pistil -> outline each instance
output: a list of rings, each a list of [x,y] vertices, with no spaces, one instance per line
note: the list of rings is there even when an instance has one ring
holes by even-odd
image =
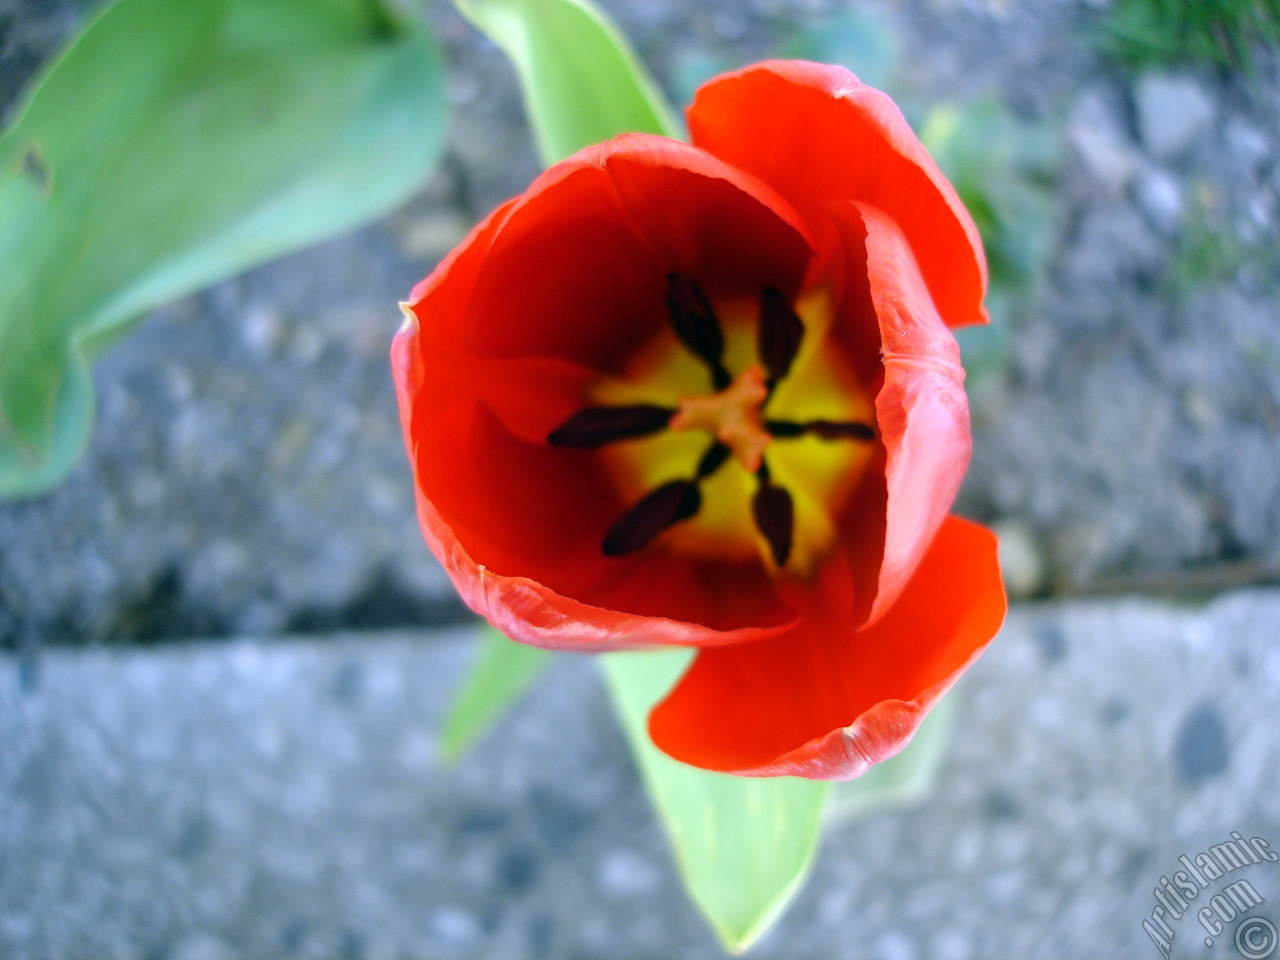
[[[727,387],[712,395],[680,397],[678,410],[669,421],[669,428],[676,432],[697,429],[706,431],[731,450],[736,459],[748,472],[755,473],[761,466],[764,451],[772,438],[765,428],[761,407],[770,393],[764,375],[758,366],[752,366],[737,376]]]

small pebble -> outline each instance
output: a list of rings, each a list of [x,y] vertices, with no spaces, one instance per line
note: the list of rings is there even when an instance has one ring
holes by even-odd
[[[1214,103],[1193,78],[1158,74],[1147,74],[1139,81],[1135,96],[1139,128],[1143,143],[1155,158],[1162,161],[1173,160],[1186,152],[1207,131],[1215,112]]]
[[[1136,199],[1154,227],[1164,233],[1170,235],[1175,234],[1182,220],[1183,208],[1182,192],[1178,182],[1172,175],[1161,169],[1150,169],[1140,177],[1136,185]]]
[[[236,960],[238,954],[224,941],[208,933],[199,932],[189,935],[180,942],[169,955],[169,960]]]
[[[616,898],[622,899],[650,893],[656,889],[660,881],[658,870],[650,861],[629,850],[617,850],[607,855],[601,863],[598,872],[598,882],[603,892]]]
[[[431,928],[438,938],[449,943],[460,945],[472,942],[480,935],[481,929],[479,922],[473,915],[457,908],[444,908],[437,911],[431,919]]]
[[[1002,574],[1007,591],[1011,596],[1019,598],[1033,595],[1043,586],[1045,574],[1042,552],[1031,530],[1024,523],[1014,520],[1000,522],[994,525],[998,540],[998,552]]]

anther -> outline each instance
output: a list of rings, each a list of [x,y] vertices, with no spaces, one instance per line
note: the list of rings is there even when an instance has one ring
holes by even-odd
[[[698,282],[687,274],[671,273],[667,275],[665,300],[670,320],[677,337],[696,355],[706,363],[711,373],[714,389],[723,390],[733,379],[723,365],[724,339],[718,317]]]
[[[695,515],[701,507],[701,494],[695,482],[690,480],[680,480],[667,483],[652,491],[622,515],[607,532],[602,543],[602,551],[607,556],[613,557],[625,555],[646,546],[663,531],[679,522]]]
[[[776,485],[763,478],[752,500],[752,510],[757,527],[769,545],[775,564],[779,567],[784,567],[791,552],[794,526],[794,508],[791,495],[785,488]]]
[[[700,480],[710,476],[718,470],[726,461],[732,453],[732,449],[727,445],[718,441],[708,448],[699,462],[696,473],[696,479]]]
[[[867,442],[875,439],[875,430],[869,425],[859,422],[835,422],[827,420],[816,420],[808,422],[805,426],[811,432],[824,439],[850,439]]]
[[[761,292],[757,344],[758,354],[767,374],[770,387],[788,374],[798,353],[804,332],[803,323],[785,296],[775,289],[768,288]]]
[[[859,422],[842,422],[819,419],[805,422],[797,422],[771,419],[765,421],[765,429],[774,439],[785,439],[794,438],[807,434],[812,434],[827,440],[835,440],[848,439],[865,442],[873,441],[877,434],[872,426]]]
[[[612,442],[648,436],[666,428],[675,410],[655,405],[638,404],[618,407],[596,406],[581,409],[549,434],[548,441],[552,447],[583,448],[595,448]]]

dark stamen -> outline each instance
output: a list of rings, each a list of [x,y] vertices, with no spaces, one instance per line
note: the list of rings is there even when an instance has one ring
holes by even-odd
[[[720,442],[716,442],[708,448],[697,466],[696,479],[700,480],[710,476],[724,464],[732,452],[730,447]]]
[[[859,422],[840,422],[825,420],[815,420],[802,423],[779,420],[766,420],[765,427],[771,436],[781,439],[793,438],[810,433],[827,440],[851,439],[865,442],[874,440],[876,435],[873,427]]]
[[[549,434],[548,441],[552,447],[593,448],[617,441],[647,436],[664,429],[675,410],[668,408],[646,404],[616,407],[596,406],[581,409]]]
[[[872,441],[875,437],[875,430],[868,425],[858,422],[836,422],[825,420],[814,420],[805,425],[807,429],[822,438],[830,440],[839,439],[850,439],[862,441]]]
[[[798,353],[805,329],[802,322],[784,295],[773,289],[764,289],[760,295],[760,313],[758,329],[758,354],[771,382],[776,382],[787,375]]]
[[[623,514],[603,538],[602,547],[604,555],[613,557],[625,555],[645,546],[670,526],[696,515],[701,505],[701,494],[696,484],[688,479],[670,482],[653,490]]]
[[[768,433],[775,438],[792,438],[800,436],[805,432],[805,425],[791,421],[773,420],[766,420],[765,426]]]
[[[724,340],[719,321],[697,280],[685,274],[672,273],[667,275],[666,304],[671,322],[677,337],[696,355],[709,366],[715,390],[721,390],[728,386],[732,379],[723,365]]]
[[[756,525],[768,543],[775,562],[778,567],[784,566],[791,552],[794,521],[794,511],[792,497],[785,488],[763,481],[753,497],[752,508]]]

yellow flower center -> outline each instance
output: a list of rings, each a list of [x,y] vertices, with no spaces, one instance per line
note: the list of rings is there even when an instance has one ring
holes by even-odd
[[[599,448],[623,502],[632,505],[602,541],[606,557],[649,548],[734,560],[760,558],[771,571],[805,578],[835,541],[835,517],[856,486],[875,449],[874,403],[829,337],[834,308],[828,289],[813,290],[790,304],[775,291],[763,290],[759,298],[709,301],[692,278],[672,276],[666,304],[674,322],[634,355],[620,374],[604,377],[590,390],[590,405],[550,435],[552,445]]]

